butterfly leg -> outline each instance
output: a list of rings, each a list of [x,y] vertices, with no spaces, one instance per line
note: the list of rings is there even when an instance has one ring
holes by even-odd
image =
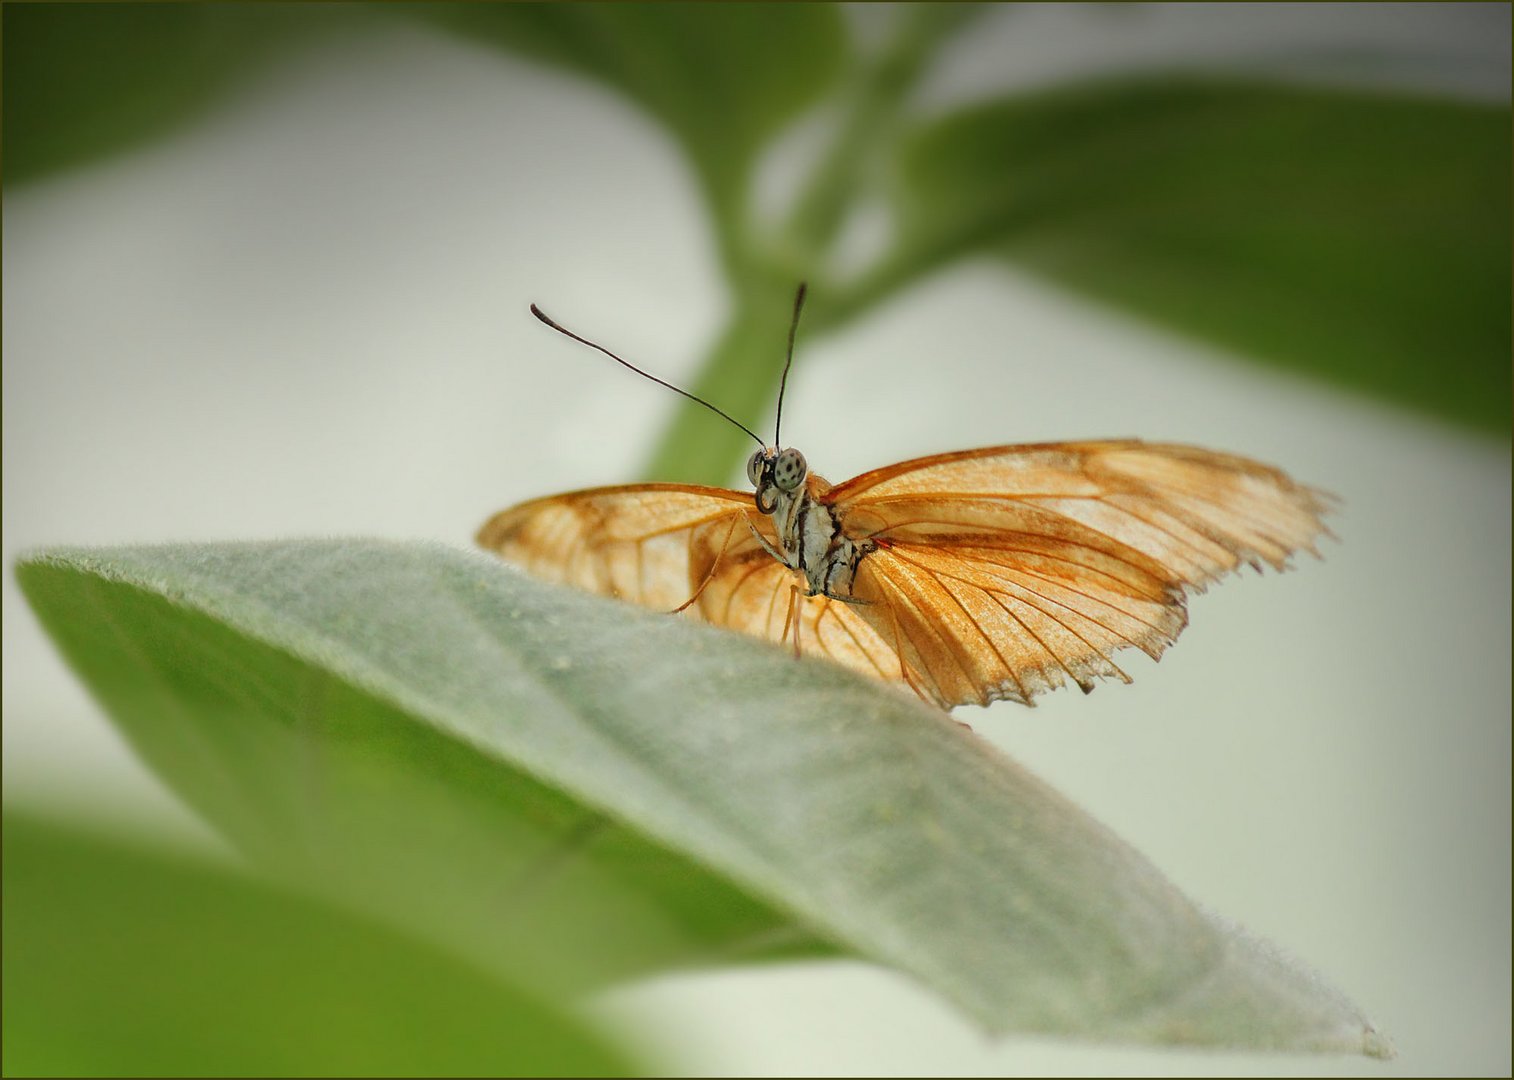
[[[791,588],[789,600],[786,610],[786,615],[779,641],[780,644],[787,641],[789,636],[790,631],[794,624],[795,615],[794,590]]]
[[[837,593],[827,592],[817,592],[809,595],[822,595],[830,599],[856,606],[870,606],[876,603],[876,601],[864,599],[859,597]]]
[[[757,529],[750,518],[746,518],[746,522],[754,537],[763,549],[775,559],[791,570],[799,569],[796,565],[790,562],[787,556],[771,545]]]
[[[800,591],[797,583],[791,586],[791,597],[790,604],[793,617],[794,637],[794,653],[796,660],[802,655],[801,642],[801,630],[804,607],[807,599]]]
[[[728,550],[736,521],[733,517],[719,552],[712,562],[709,570],[692,596],[679,606],[671,610],[668,614],[678,614],[685,610],[695,602],[713,579],[717,568]]]

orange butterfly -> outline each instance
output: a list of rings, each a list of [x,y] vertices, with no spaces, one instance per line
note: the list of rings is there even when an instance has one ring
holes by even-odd
[[[1314,548],[1331,497],[1257,461],[1199,448],[1130,439],[1003,446],[935,455],[877,469],[835,486],[810,471],[801,452],[780,444],[782,380],[773,446],[711,404],[656,378],[550,320],[533,305],[532,312],[544,323],[724,416],[759,442],[746,470],[756,495],[699,485],[654,483],[598,488],[529,501],[494,515],[477,534],[479,545],[545,578],[663,610],[694,609],[706,621],[819,654],[870,676],[905,685],[940,708],[1006,699],[1023,703],[1070,680],[1088,693],[1097,677],[1129,678],[1110,658],[1119,649],[1135,646],[1156,660],[1187,624],[1186,596],[1245,564],[1283,569],[1292,552]],[[789,363],[805,288],[800,286],[789,334]]]

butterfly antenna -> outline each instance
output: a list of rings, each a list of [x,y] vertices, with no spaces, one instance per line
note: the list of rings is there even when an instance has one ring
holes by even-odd
[[[788,335],[786,364],[782,374],[775,424],[775,433],[774,446],[781,446],[780,439],[782,407],[788,373],[791,366],[796,332],[807,291],[807,283],[801,282],[796,292],[791,323]]]
[[[705,400],[645,371],[623,359],[606,348],[563,327],[544,313],[534,303],[529,306],[532,314],[539,320],[554,330],[574,340],[599,351],[634,372],[687,398],[704,406],[719,415],[751,436],[760,446],[764,445],[760,437],[744,425],[716,406]]]

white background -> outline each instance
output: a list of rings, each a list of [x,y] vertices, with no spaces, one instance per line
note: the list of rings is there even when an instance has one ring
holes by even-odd
[[[832,481],[905,456],[1008,441],[1130,435],[1195,442],[1255,456],[1345,497],[1324,562],[1306,559],[1294,574],[1235,580],[1193,602],[1191,627],[1159,666],[1133,659],[1134,685],[958,714],[1141,848],[1189,894],[1304,958],[1369,1012],[1402,1051],[1397,1062],[1094,1048],[1035,1039],[985,1040],[942,1003],[898,976],[858,964],[809,964],[663,978],[606,994],[592,1008],[658,1052],[660,1068],[697,1074],[1329,1073],[1494,1075],[1510,1071],[1510,446],[1240,362],[984,263],[935,277],[845,333],[803,350],[791,381],[784,431]],[[525,313],[530,300],[672,380],[689,376],[728,308],[690,178],[668,137],[618,99],[575,79],[399,25],[294,55],[205,120],[132,154],[4,195],[4,561],[38,545],[333,535],[432,538],[463,545],[490,512],[527,496],[631,479],[674,405],[670,395],[553,336]],[[1174,6],[1106,13],[1072,6],[996,13],[925,94],[936,107],[1009,82],[1026,85],[1116,68],[1174,63],[1272,70],[1472,96],[1508,95],[1508,5]],[[4,587],[4,776],[9,798],[106,808],[214,850],[217,843],[140,768],[43,638],[7,572]]]

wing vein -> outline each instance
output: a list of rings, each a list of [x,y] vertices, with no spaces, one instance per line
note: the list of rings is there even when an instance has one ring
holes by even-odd
[[[971,675],[957,658],[955,651],[950,648],[941,632],[936,630],[934,622],[909,593],[896,585],[895,591],[899,598],[909,605],[915,613],[923,631],[930,634],[941,647],[940,651],[945,652],[948,658],[962,676],[971,684],[973,680]],[[929,668],[929,663],[925,651],[920,649],[917,642],[917,650],[920,654],[922,662]],[[931,672],[932,679],[940,687],[940,680]],[[947,591],[938,581],[938,586]]]
[[[1038,591],[1021,582],[1009,581],[1029,595],[1087,619],[1131,647],[1141,648],[1139,643],[1132,641],[1129,637],[1090,614]],[[1028,570],[1023,570],[1026,575],[1051,584],[1060,584],[1096,604],[1102,604],[1129,616],[1149,629],[1159,637],[1165,633],[1161,628],[1139,616],[1125,611],[1113,604],[1084,592],[1072,585],[1057,582]],[[1004,596],[1022,603],[1042,613],[1089,646],[1096,654],[1104,655],[1074,629],[1052,612],[1029,600],[1003,592]],[[952,574],[948,571],[940,571],[970,587],[980,588],[959,575]],[[907,559],[929,574],[935,572],[913,559]],[[901,557],[899,549],[895,547],[894,554]],[[1112,662],[1109,657],[1104,656],[1104,660]]]
[[[848,618],[833,613],[836,606],[836,602],[828,599],[816,620],[815,635],[817,642],[829,652],[820,633],[820,623],[827,615],[831,616],[833,622],[838,626],[850,637],[858,652],[864,656],[878,673],[880,678],[888,679],[890,677],[871,652],[865,647],[853,628]]]

